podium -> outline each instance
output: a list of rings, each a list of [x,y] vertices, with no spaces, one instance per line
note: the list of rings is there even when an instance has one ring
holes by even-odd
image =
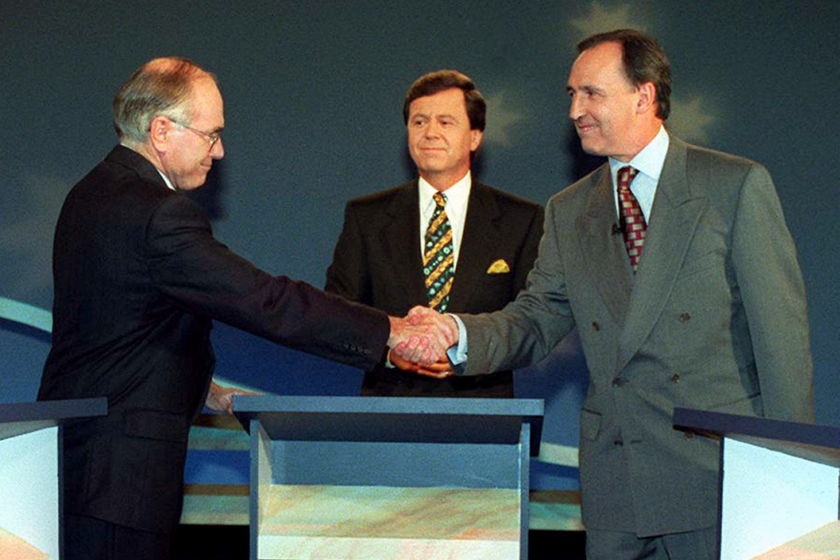
[[[35,560],[60,558],[61,531],[59,517],[62,496],[60,473],[61,450],[60,429],[64,422],[78,418],[105,415],[107,411],[107,399],[99,398],[7,404],[0,405],[0,506],[0,560]]]
[[[235,395],[234,412],[251,437],[250,528],[251,559],[410,560],[522,560],[527,559],[529,466],[530,456],[537,454],[542,427],[543,401],[534,399],[483,399],[368,397],[272,397]]]
[[[840,558],[840,428],[678,408],[674,415],[674,426],[721,438],[721,483],[720,556],[721,560],[783,560]]]

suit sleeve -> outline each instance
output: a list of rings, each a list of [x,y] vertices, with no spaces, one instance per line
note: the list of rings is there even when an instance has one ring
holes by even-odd
[[[754,166],[746,177],[741,193],[733,226],[732,257],[738,284],[746,313],[766,416],[779,419],[808,422],[813,421],[812,365],[804,283],[798,263],[794,243],[785,224],[783,213],[770,175],[762,166]]]
[[[289,347],[366,369],[376,364],[384,353],[389,333],[388,319],[384,313],[323,292],[305,283],[282,276],[271,276],[232,252],[212,236],[210,225],[198,207],[184,196],[173,196],[165,199],[154,212],[147,227],[146,242],[149,273],[160,290],[192,313],[201,314]]]
[[[533,267],[527,277],[526,289],[519,293],[516,299],[499,311],[475,315],[459,315],[467,331],[468,347],[468,359],[462,374],[472,375],[527,366],[535,363],[547,355],[574,327],[574,320],[565,287],[565,276],[560,252],[558,220],[559,204],[551,203],[547,210],[543,235],[539,243],[537,257]]]

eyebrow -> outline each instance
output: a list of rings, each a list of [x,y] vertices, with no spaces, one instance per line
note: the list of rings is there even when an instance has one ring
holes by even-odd
[[[602,88],[592,85],[586,84],[576,88],[570,85],[566,86],[566,92],[582,91],[588,93],[604,93],[607,91]]]

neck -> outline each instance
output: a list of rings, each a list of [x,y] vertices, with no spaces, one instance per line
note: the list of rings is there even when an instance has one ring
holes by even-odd
[[[439,192],[444,192],[453,186],[466,176],[469,169],[456,173],[444,173],[438,174],[420,173],[420,176],[434,188]]]
[[[661,128],[663,121],[657,118],[655,121],[640,129],[633,139],[629,150],[624,154],[612,156],[616,160],[625,163],[629,162],[653,141]]]

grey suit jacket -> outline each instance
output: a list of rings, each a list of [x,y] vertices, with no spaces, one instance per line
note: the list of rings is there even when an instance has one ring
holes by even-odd
[[[718,442],[672,429],[673,408],[685,407],[803,421],[813,419],[812,372],[804,287],[795,252],[771,178],[765,168],[751,161],[690,145],[672,137],[653,205],[646,242],[636,276],[632,274],[621,236],[612,232],[616,219],[609,168],[607,163],[552,198],[547,208],[545,230],[537,261],[523,293],[499,313],[462,317],[468,333],[469,355],[465,374],[524,366],[542,358],[572,329],[577,326],[590,375],[590,386],[581,411],[580,458],[583,518],[587,527],[636,532],[640,537],[714,526],[717,518]]]
[[[328,269],[325,290],[370,305],[396,316],[404,316],[414,305],[427,305],[419,238],[418,182],[414,180],[394,188],[355,199],[347,203],[343,229],[336,245],[333,261]],[[542,206],[473,180],[457,269],[448,310],[454,312],[476,313],[498,310],[513,299],[525,284],[525,279],[533,264],[542,230],[543,210]],[[401,372],[392,368],[379,367],[365,374],[363,393],[369,395],[412,395],[435,396],[513,397],[512,373],[508,371],[489,376],[437,380]],[[488,273],[492,265],[501,259],[508,265],[509,271]]]

